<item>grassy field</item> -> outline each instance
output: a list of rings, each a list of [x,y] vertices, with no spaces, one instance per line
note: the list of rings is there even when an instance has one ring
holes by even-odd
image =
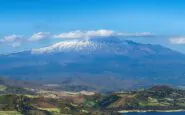
[[[0,115],[22,115],[22,114],[16,111],[0,111]]]
[[[0,85],[0,91],[4,91],[6,88],[6,86],[2,85]]]
[[[39,108],[40,110],[44,110],[54,113],[60,113],[60,109],[58,108]]]

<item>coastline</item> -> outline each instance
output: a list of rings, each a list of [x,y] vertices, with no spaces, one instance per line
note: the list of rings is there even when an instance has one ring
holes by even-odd
[[[141,112],[185,112],[185,109],[181,109],[177,110],[122,110],[117,112],[120,113],[125,113],[136,112],[140,113]]]

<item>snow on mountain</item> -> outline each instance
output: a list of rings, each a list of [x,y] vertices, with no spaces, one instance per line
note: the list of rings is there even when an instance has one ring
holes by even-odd
[[[59,42],[50,46],[42,48],[37,49],[33,49],[32,52],[34,54],[50,53],[54,52],[65,51],[70,51],[72,50],[79,51],[85,48],[89,48],[94,49],[99,46],[101,45],[99,44],[100,45],[96,44],[95,44],[87,40],[81,40],[83,41],[77,40],[68,40],[70,41],[65,41]]]
[[[118,38],[114,37],[102,37],[100,38],[86,39],[82,39],[68,40],[62,41],[55,44],[51,45],[47,47],[36,49],[31,50],[31,53],[34,54],[44,54],[62,52],[74,52],[83,53],[90,54],[88,53],[105,54],[107,53],[111,55],[113,54],[124,55],[131,53],[133,56],[133,51],[134,51],[136,55],[146,53],[155,53],[151,47],[147,45],[135,43],[135,42],[127,40],[122,40]]]
[[[116,38],[95,38],[91,39],[80,39],[68,40],[62,41],[47,47],[36,49],[31,50],[32,54],[38,54],[47,53],[60,52],[77,51],[93,51],[99,49],[97,50],[102,50],[102,48],[105,50],[109,50],[109,46],[110,47],[114,45],[118,45],[120,44],[120,40]]]

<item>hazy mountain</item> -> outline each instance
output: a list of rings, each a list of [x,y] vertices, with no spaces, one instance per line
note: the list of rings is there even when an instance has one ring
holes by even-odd
[[[185,56],[179,52],[173,51],[160,45],[142,44],[127,40],[123,40],[118,38],[112,37],[107,38],[80,39],[76,40],[65,40],[50,46],[38,49],[34,49],[30,51],[21,52],[10,54],[4,55],[0,55],[0,60],[1,64],[0,69],[0,75],[12,77],[19,79],[30,80],[34,80],[46,83],[59,83],[63,85],[78,86],[90,87],[90,89],[97,89],[101,90],[104,89],[109,90],[133,88],[134,87],[144,85],[144,86],[159,83],[182,85],[185,83],[184,73],[185,67]]]

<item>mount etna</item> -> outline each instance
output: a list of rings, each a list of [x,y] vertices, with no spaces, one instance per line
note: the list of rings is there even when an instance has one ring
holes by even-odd
[[[39,83],[50,84],[58,84],[62,88],[66,88],[76,90],[81,89],[86,90],[113,91],[127,89],[132,89],[141,86],[147,86],[157,84],[167,84],[177,86],[183,86],[185,82],[185,55],[159,45],[145,44],[138,43],[128,40],[124,40],[117,37],[100,37],[100,38],[64,40],[62,41],[47,47],[20,52],[8,54],[1,54],[0,57],[0,75],[19,80],[35,81]]]

